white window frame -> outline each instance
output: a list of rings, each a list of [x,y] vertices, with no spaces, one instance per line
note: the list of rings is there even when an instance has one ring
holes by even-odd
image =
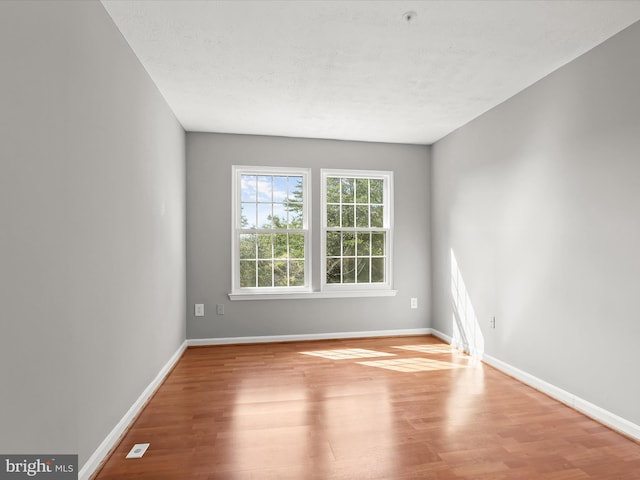
[[[282,167],[242,166],[233,165],[232,171],[232,295],[241,296],[251,296],[293,294],[299,294],[311,291],[311,239],[312,235],[311,224],[311,170],[307,168]],[[257,228],[251,229],[241,228],[241,188],[240,183],[243,175],[270,176],[301,176],[303,184],[303,225],[301,229],[286,229],[287,232],[304,233],[304,286],[240,287],[240,234],[245,233],[282,233],[284,230],[274,229],[265,229]]]
[[[393,263],[392,259],[393,249],[393,171],[356,170],[352,169],[321,169],[321,249],[320,266],[321,272],[321,291],[326,292],[338,292],[387,291],[391,292],[393,287]],[[327,257],[326,252],[326,242],[327,232],[336,229],[351,231],[381,231],[386,233],[386,238],[384,255],[385,281],[378,283],[327,283],[326,274]],[[383,180],[383,228],[344,227],[334,228],[327,227],[327,181],[328,177],[379,179]]]

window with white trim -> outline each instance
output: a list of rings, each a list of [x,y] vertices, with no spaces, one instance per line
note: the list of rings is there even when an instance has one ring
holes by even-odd
[[[268,293],[306,291],[310,290],[310,213],[310,169],[291,168],[233,166],[233,179],[233,291],[237,293]]]
[[[392,226],[393,172],[383,171],[333,170],[322,169],[321,174],[321,198],[322,202],[321,223],[322,229],[321,252],[322,290],[334,290],[390,289],[392,284],[391,272]]]

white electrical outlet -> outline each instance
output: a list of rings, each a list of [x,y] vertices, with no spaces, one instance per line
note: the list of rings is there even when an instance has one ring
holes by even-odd
[[[195,316],[198,317],[203,317],[204,315],[204,304],[195,304]]]
[[[418,307],[418,299],[414,297],[412,297],[411,300],[411,309],[417,309]]]
[[[132,448],[131,450],[126,457],[127,459],[138,458],[142,458],[142,457],[150,445],[149,443],[144,443],[146,444],[135,444]]]
[[[495,329],[496,327],[496,320],[494,315],[490,320],[489,323],[490,328]]]
[[[224,315],[224,304],[217,304],[216,309],[217,316],[218,315]]]

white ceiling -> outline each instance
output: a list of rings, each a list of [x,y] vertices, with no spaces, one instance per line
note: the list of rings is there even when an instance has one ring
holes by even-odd
[[[570,0],[346,1],[249,1],[155,1],[105,0],[101,1],[186,130],[403,143],[430,144],[488,110],[640,19],[640,0]],[[418,14],[409,22],[402,17],[409,10]]]

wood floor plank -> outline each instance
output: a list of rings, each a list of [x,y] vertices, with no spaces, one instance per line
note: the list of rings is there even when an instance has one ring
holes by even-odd
[[[459,479],[640,480],[640,445],[505,375],[450,348],[432,336],[397,337],[189,348],[94,478],[98,479],[182,480],[309,479],[353,480],[414,479],[446,480]],[[134,443],[151,443],[143,459],[128,460],[124,458]]]

